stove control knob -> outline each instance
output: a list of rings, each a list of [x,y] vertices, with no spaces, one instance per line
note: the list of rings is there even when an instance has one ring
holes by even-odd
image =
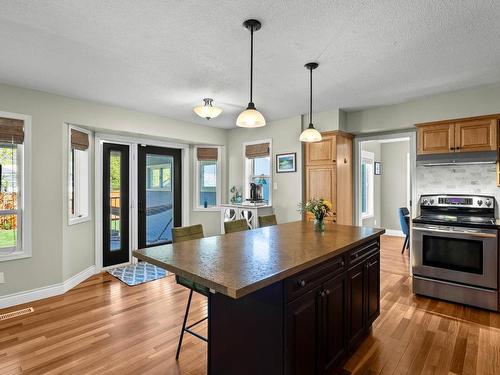
[[[487,207],[490,207],[492,203],[491,202],[489,199],[488,200],[487,199],[485,203]]]
[[[478,200],[477,203],[480,207],[483,203],[483,201],[482,200]]]
[[[427,199],[424,199],[423,202],[424,205],[428,205],[429,203]]]
[[[435,200],[431,198],[430,200],[430,204],[433,205],[435,201],[433,201]]]

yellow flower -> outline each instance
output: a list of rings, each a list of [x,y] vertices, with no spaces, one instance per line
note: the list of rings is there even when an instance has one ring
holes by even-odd
[[[328,209],[328,210],[332,209],[332,203],[327,200],[326,201],[325,199],[324,204]]]

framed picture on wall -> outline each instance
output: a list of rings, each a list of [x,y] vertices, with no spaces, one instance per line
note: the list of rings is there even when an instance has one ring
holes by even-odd
[[[381,163],[379,162],[375,162],[374,165],[374,174],[377,175],[381,175]]]
[[[276,172],[279,173],[284,173],[295,172],[297,171],[296,164],[296,153],[288,153],[284,154],[277,154],[276,157]]]

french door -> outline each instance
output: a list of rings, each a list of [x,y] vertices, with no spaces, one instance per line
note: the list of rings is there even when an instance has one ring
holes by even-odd
[[[127,262],[129,261],[129,197],[130,193],[129,188],[129,146],[120,144],[103,143],[103,208],[103,266],[106,267]]]
[[[161,147],[138,145],[138,247],[142,248],[170,243],[172,242],[172,227],[181,225],[181,189],[181,150]]]

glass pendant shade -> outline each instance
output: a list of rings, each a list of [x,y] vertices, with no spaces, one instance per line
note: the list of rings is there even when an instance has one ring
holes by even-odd
[[[314,128],[312,124],[310,124],[308,128],[302,131],[301,136],[300,134],[299,140],[302,142],[317,142],[322,140],[322,136],[320,132]]]
[[[249,128],[255,128],[262,127],[266,125],[266,121],[262,114],[253,106],[249,104],[249,108],[248,106],[247,109],[240,113],[236,121],[236,125],[240,127]]]
[[[218,107],[214,107],[212,104],[212,99],[208,98],[204,99],[205,104],[202,106],[198,106],[193,109],[194,112],[199,116],[208,120],[209,120],[218,116],[222,113],[222,109]]]

